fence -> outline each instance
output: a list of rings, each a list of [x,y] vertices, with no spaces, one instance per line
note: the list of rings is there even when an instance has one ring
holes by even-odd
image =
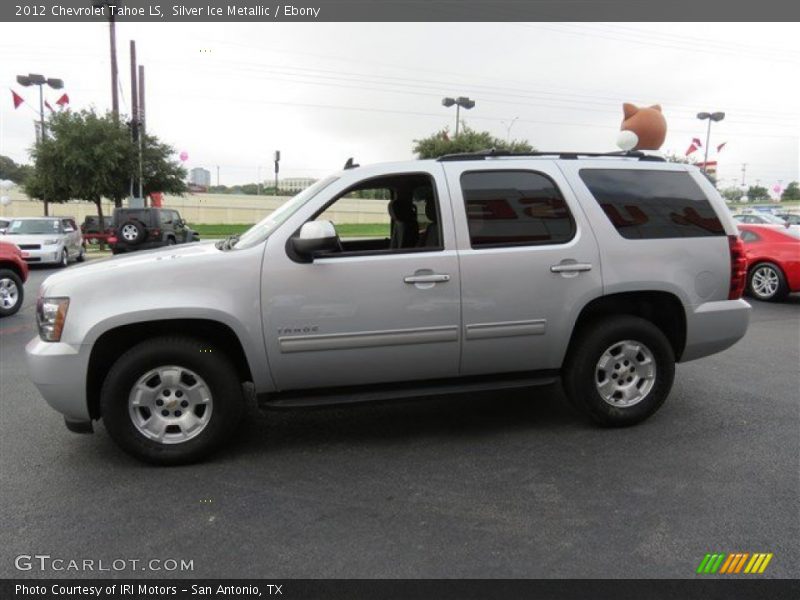
[[[164,206],[178,210],[186,221],[191,224],[249,224],[259,221],[289,199],[289,197],[215,194],[193,194],[182,197],[165,196]],[[363,199],[343,199],[335,204],[335,210],[326,211],[326,217],[337,223],[388,223],[387,200]],[[32,201],[15,188],[9,195],[11,203],[5,206],[0,206],[0,217],[27,217],[43,215],[43,203],[36,201]],[[72,216],[81,223],[86,215],[97,215],[96,206],[91,202],[71,201],[63,204],[50,204],[49,211],[52,216]],[[102,206],[104,215],[112,215],[113,203],[103,202]]]

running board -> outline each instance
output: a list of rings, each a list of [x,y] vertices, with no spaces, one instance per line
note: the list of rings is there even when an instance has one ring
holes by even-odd
[[[275,409],[304,408],[386,401],[433,396],[516,389],[537,386],[549,385],[559,380],[559,370],[537,372],[496,376],[469,377],[441,380],[430,380],[418,382],[407,382],[333,388],[328,389],[322,388],[265,394],[257,396],[259,408]]]

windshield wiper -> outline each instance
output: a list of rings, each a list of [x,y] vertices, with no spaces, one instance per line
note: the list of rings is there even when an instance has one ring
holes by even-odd
[[[217,243],[217,248],[224,250],[229,250],[235,246],[239,239],[239,234],[234,234],[228,236],[223,240]]]

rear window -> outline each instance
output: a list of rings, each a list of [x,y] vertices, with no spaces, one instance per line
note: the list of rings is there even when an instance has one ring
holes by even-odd
[[[580,169],[580,176],[613,225],[622,236],[628,239],[680,238],[726,235],[723,226],[702,190],[687,172],[614,169]]]
[[[139,210],[135,209],[125,209],[116,211],[115,215],[118,225],[130,220],[136,220],[140,221],[146,225],[152,224],[153,211],[143,209]]]
[[[568,242],[575,235],[575,225],[563,197],[553,181],[545,175],[531,171],[507,170],[467,172],[461,176],[461,185],[465,203],[472,248],[524,245],[557,244]]]

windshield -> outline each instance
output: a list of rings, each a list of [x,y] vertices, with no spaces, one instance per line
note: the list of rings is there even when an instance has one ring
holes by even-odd
[[[28,219],[24,220],[12,220],[6,233],[10,235],[17,234],[52,234],[59,233],[59,221],[56,219]]]
[[[274,230],[288,219],[308,201],[338,178],[333,176],[317,182],[299,193],[283,204],[262,220],[243,233],[233,247],[240,249],[252,247],[264,241]]]

